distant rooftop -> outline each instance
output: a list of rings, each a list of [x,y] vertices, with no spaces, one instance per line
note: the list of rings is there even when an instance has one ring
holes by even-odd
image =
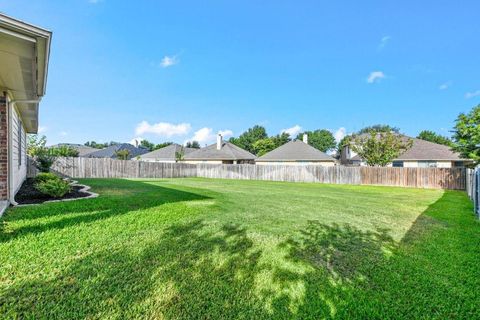
[[[184,156],[184,160],[248,160],[255,160],[256,156],[245,150],[229,142],[222,141],[221,149],[219,150],[217,149],[217,145],[216,143],[203,148],[199,149]]]
[[[406,136],[401,136],[405,141],[408,139],[412,139],[413,143],[411,148],[406,151],[394,160],[432,160],[455,161],[464,161],[468,159],[461,158],[459,153],[452,151],[450,147],[443,145],[419,139],[415,138],[410,138]],[[362,160],[358,155],[350,160]]]
[[[181,153],[184,155],[189,154],[198,150],[198,149],[194,148],[190,148],[184,147],[178,144],[172,144],[170,145],[160,149],[155,150],[151,152],[146,153],[140,156],[141,159],[149,159],[162,160],[169,161],[176,160],[177,153]]]
[[[267,153],[261,157],[255,160],[258,162],[283,161],[287,162],[302,161],[326,161],[335,162],[336,160],[332,157],[300,140],[293,140]]]
[[[80,144],[66,143],[60,143],[58,144],[50,146],[53,147],[69,147],[75,149],[77,152],[78,150],[78,156],[81,157],[85,157],[92,153],[101,150]]]
[[[124,143],[120,144],[114,145],[108,147],[89,154],[88,157],[97,158],[117,158],[117,152],[121,150],[128,150],[129,154],[128,159],[134,158],[141,155],[149,152],[149,150],[144,148],[138,147],[136,147],[128,143]]]

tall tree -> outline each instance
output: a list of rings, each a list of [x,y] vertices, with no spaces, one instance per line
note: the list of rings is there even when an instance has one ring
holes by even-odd
[[[200,143],[197,141],[188,141],[185,145],[185,147],[190,148],[200,149]]]
[[[153,149],[153,150],[157,150],[168,146],[173,144],[173,142],[162,142],[164,143],[156,144]]]
[[[88,146],[93,148],[102,149],[103,149],[110,146],[120,144],[120,143],[114,141],[103,143],[98,143],[94,141],[88,141],[83,145]]]
[[[468,114],[462,113],[457,118],[453,133],[453,137],[455,144],[453,148],[456,151],[460,153],[463,158],[471,159],[478,163],[480,162],[480,105],[476,105]]]
[[[253,146],[254,143],[259,140],[268,138],[265,128],[256,124],[254,127],[250,128],[245,132],[241,134],[238,138],[231,137],[228,141],[252,153],[255,153],[255,150]]]
[[[308,134],[308,144],[321,151],[326,152],[335,149],[336,145],[336,141],[333,135],[329,130],[323,129],[319,129],[314,131],[308,131],[301,133],[297,135],[297,139],[302,140],[304,134]]]
[[[289,134],[285,132],[282,133],[271,137],[270,138],[276,147],[274,148],[277,148],[290,141],[291,139]]]
[[[420,139],[431,142],[444,145],[451,147],[453,146],[453,143],[451,139],[447,137],[438,134],[432,131],[428,130],[423,130],[418,134],[417,138]]]
[[[145,140],[141,140],[140,145],[140,147],[142,147],[149,150],[149,151],[153,151],[155,147],[155,144],[149,141],[144,139]]]
[[[399,133],[400,131],[401,130],[397,127],[395,127],[385,124],[377,124],[369,126],[363,128],[356,133],[359,134],[369,133],[373,131],[376,132],[390,132]]]
[[[261,139],[253,143],[254,152],[256,155],[260,157],[276,148],[275,142],[270,138],[264,138],[266,139]]]
[[[372,131],[368,134],[364,135],[357,135],[350,143],[352,150],[358,154],[369,166],[386,166],[401,154],[410,148],[413,142],[411,139],[407,139],[397,134],[390,132],[378,132]]]

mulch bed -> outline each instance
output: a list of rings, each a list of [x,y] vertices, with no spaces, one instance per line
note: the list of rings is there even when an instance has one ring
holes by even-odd
[[[35,189],[34,184],[34,179],[28,178],[22,185],[15,197],[15,201],[20,205],[25,204],[37,204],[52,200],[57,200],[70,199],[81,198],[90,196],[90,193],[80,192],[80,190],[85,187],[81,186],[72,186],[71,192],[67,194],[60,198],[54,198],[50,196],[41,193]]]

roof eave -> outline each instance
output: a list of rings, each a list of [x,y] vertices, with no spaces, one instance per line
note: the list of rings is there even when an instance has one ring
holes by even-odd
[[[15,19],[4,14],[0,13],[0,27],[3,31],[11,36],[15,37],[24,41],[35,42],[35,58],[34,62],[37,75],[34,87],[36,97],[31,97],[39,101],[45,94],[48,75],[48,70],[52,32],[43,28],[38,27],[28,23]],[[38,102],[29,101],[22,104],[27,105],[34,105],[30,110],[35,112],[27,116],[21,113],[21,116],[29,119],[29,124],[26,128],[28,133],[38,133]],[[11,93],[13,100],[17,100],[16,93]],[[23,97],[19,100],[24,100]]]

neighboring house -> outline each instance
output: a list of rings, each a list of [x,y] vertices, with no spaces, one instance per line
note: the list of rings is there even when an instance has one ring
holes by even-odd
[[[10,203],[14,203],[14,197],[26,178],[26,133],[38,133],[38,111],[41,98],[45,95],[46,87],[50,45],[52,33],[46,30],[4,15],[0,13],[0,215]]]
[[[459,154],[453,151],[447,146],[415,138],[411,138],[404,136],[404,140],[412,139],[412,147],[395,159],[392,162],[389,166],[398,167],[436,167],[440,168],[463,167],[473,161],[461,158]],[[341,163],[345,165],[364,166],[367,164],[352,150],[351,146],[347,146],[342,149],[341,156]]]
[[[52,147],[68,147],[73,149],[77,151],[78,153],[78,157],[88,157],[88,155],[94,152],[102,150],[100,149],[94,148],[80,144],[62,143],[59,144],[51,146]]]
[[[126,150],[129,152],[128,159],[136,158],[137,157],[149,152],[149,150],[141,147],[136,147],[128,143],[119,144],[113,145],[108,147],[94,152],[87,155],[86,157],[93,158],[108,158],[117,159],[117,153],[122,150]]]
[[[183,159],[185,155],[189,154],[192,152],[199,150],[199,149],[185,147],[178,144],[172,144],[170,145],[144,154],[140,156],[138,160],[142,161],[151,162],[155,162],[174,163],[179,161]]]
[[[185,155],[183,162],[195,164],[201,163],[218,164],[253,164],[256,156],[245,150],[229,142],[224,142],[220,133],[217,137],[217,143],[211,145],[204,148],[198,149],[195,151]]]
[[[304,134],[303,141],[297,140],[293,140],[275,149],[256,159],[255,162],[258,165],[311,165],[334,166],[336,162],[334,158],[309,145],[308,144],[308,136]]]

